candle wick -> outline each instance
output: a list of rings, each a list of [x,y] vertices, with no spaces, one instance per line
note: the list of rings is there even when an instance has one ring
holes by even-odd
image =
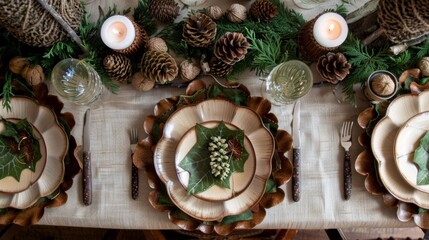
[[[330,24],[329,27],[330,28],[327,30],[332,31],[334,30],[334,24]]]

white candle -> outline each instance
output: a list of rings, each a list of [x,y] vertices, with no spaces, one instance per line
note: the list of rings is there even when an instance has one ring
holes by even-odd
[[[126,48],[130,46],[133,42],[136,36],[136,31],[132,22],[129,18],[124,16],[119,15],[115,15],[110,17],[104,21],[101,30],[101,38],[105,45],[114,50],[121,50]]]
[[[331,48],[338,47],[346,40],[348,32],[348,27],[347,23],[343,17],[339,14],[330,12],[331,13],[326,13],[318,17],[315,22],[313,29],[313,34],[315,39],[320,45],[324,47]]]

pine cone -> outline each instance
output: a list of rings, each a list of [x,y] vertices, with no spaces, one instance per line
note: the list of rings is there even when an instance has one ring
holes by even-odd
[[[216,24],[211,18],[204,14],[197,12],[185,20],[183,26],[183,36],[185,40],[190,46],[197,47],[208,47],[212,42],[215,38],[216,34]]]
[[[103,63],[104,70],[106,71],[111,78],[119,82],[125,82],[131,77],[132,73],[132,67],[131,60],[127,57],[124,55],[116,53],[115,53],[108,55],[104,58]]]
[[[338,82],[343,80],[350,72],[351,64],[347,60],[343,53],[334,53],[330,52],[320,57],[317,64],[317,69],[324,79],[333,84],[337,84]]]
[[[245,37],[242,33],[233,32],[233,33],[229,32],[219,38],[214,47],[214,52],[215,56],[227,64],[232,65],[244,58],[250,45]]]
[[[210,60],[209,67],[210,65],[210,69],[209,73],[221,77],[226,77],[232,70],[233,65],[231,65],[227,64],[220,59],[216,57],[214,57]]]
[[[169,22],[173,22],[179,14],[179,7],[177,3],[173,0],[151,0],[149,4],[149,11],[152,17],[162,22],[168,23]]]
[[[154,81],[159,84],[165,84],[173,80],[177,77],[178,73],[178,67],[175,60],[172,56],[165,52],[153,51],[147,51],[143,56],[141,62],[141,72],[143,73],[144,77],[150,80]]]
[[[268,0],[256,0],[251,6],[249,10],[249,15],[250,13],[251,18],[258,20],[266,21],[270,20],[278,15],[279,12],[277,6]]]

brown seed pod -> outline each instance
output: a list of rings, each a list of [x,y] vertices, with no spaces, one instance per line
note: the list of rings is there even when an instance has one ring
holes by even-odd
[[[151,37],[148,41],[146,46],[146,50],[149,51],[155,51],[166,52],[168,51],[168,47],[166,43],[162,38],[156,37]]]
[[[24,67],[25,66],[30,64],[28,60],[25,58],[21,56],[14,56],[9,62],[9,70],[14,73],[16,74],[20,74]]]
[[[150,80],[145,78],[142,72],[138,72],[134,74],[132,78],[132,86],[136,89],[142,92],[145,92],[151,90],[155,85],[155,81]]]
[[[237,3],[233,3],[226,12],[226,17],[227,17],[229,21],[236,23],[240,23],[246,20],[247,18],[247,10],[245,6]]]
[[[20,74],[28,83],[29,84],[33,86],[37,85],[43,82],[44,82],[45,78],[45,73],[44,75],[43,68],[39,65],[31,65],[29,64],[24,66]]]
[[[179,66],[180,72],[180,77],[185,81],[190,81],[195,79],[201,71],[201,68],[199,64],[196,60],[183,60]]]

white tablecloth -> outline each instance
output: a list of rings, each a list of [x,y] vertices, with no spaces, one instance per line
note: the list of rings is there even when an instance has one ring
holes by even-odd
[[[281,186],[286,193],[286,198],[282,203],[268,210],[264,221],[256,228],[292,228],[305,229],[351,227],[405,227],[414,226],[413,222],[403,223],[396,218],[396,208],[389,208],[384,205],[381,196],[373,196],[364,189],[364,178],[353,169],[353,187],[351,200],[345,201],[343,197],[343,150],[339,144],[339,130],[344,120],[356,120],[357,116],[368,104],[359,87],[357,108],[348,103],[338,103],[332,92],[333,86],[314,87],[309,94],[303,98],[301,103],[302,121],[302,130],[301,201],[293,202],[291,196],[291,183]],[[106,94],[100,106],[92,109],[92,130],[91,135],[92,149],[93,201],[90,206],[84,206],[82,200],[82,182],[80,174],[76,176],[73,186],[67,193],[69,198],[64,206],[46,209],[40,224],[47,225],[73,226],[130,229],[169,229],[178,227],[168,221],[167,213],[155,211],[147,201],[149,189],[144,172],[140,170],[140,196],[138,200],[132,200],[130,192],[130,173],[131,165],[129,143],[129,128],[139,127],[140,138],[144,138],[143,121],[146,115],[152,114],[154,105],[161,99],[184,93],[184,89],[162,88],[143,93],[136,91],[129,85],[122,85],[117,95]],[[87,107],[74,105],[66,102],[64,110],[74,113],[76,124],[72,132],[78,143],[82,143],[83,116]],[[273,106],[272,110],[279,119],[279,128],[291,132],[292,105],[280,107]],[[250,89],[253,95],[260,95],[260,81],[253,72],[248,72],[239,80]],[[352,166],[361,148],[357,142],[357,137],[361,130],[355,123],[352,152]],[[324,9],[320,8],[310,11],[299,10],[308,19]],[[332,1],[322,6],[333,9],[339,1]],[[360,6],[366,1],[356,1],[356,6],[347,5],[350,9]],[[286,6],[296,9],[292,1],[288,0]],[[124,2],[125,7],[136,3]],[[123,0],[115,3],[122,6]],[[217,5],[229,6],[223,2]],[[92,6],[99,2],[91,2]],[[102,1],[104,5],[109,6],[106,2]],[[240,1],[246,4],[250,1]]]

